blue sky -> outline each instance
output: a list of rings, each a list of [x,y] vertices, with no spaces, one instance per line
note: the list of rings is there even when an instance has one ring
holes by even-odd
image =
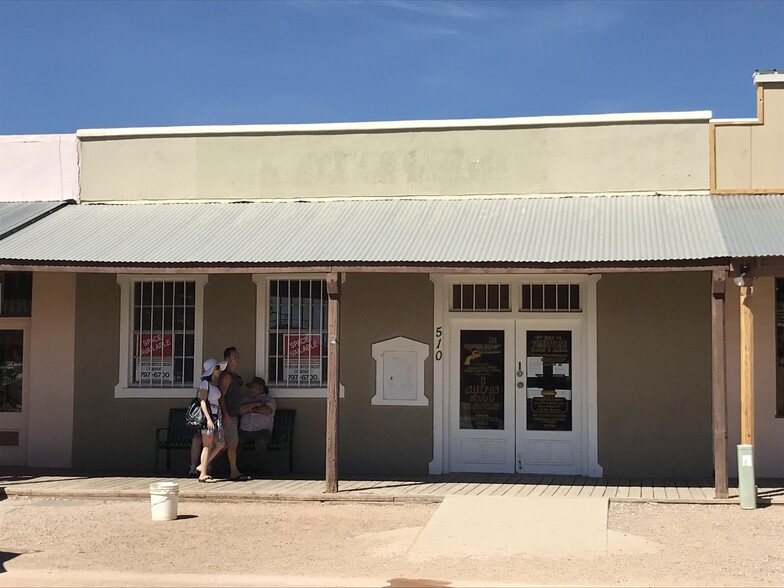
[[[253,2],[11,2],[0,0],[0,134],[69,133],[81,128],[218,124],[253,124],[496,117],[692,110],[712,110],[715,117],[750,117],[755,116],[754,69],[784,68],[784,2],[676,2],[660,1],[478,2],[401,0]]]

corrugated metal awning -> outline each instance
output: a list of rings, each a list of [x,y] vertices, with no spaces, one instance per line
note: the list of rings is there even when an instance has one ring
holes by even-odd
[[[88,204],[68,206],[0,241],[0,262],[56,265],[197,267],[211,266],[328,265],[332,264],[375,265],[497,264],[501,265],[638,263],[642,265],[666,261],[715,260],[754,255],[784,255],[784,238],[780,229],[784,215],[784,197],[683,195],[595,195],[587,196],[541,196],[414,199],[301,201],[222,203]]]
[[[46,202],[36,201],[34,202],[0,202],[0,239],[1,239],[25,227],[43,217],[66,205],[68,203],[63,201],[55,202]]]

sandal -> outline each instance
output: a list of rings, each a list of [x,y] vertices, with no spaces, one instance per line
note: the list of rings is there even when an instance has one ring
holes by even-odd
[[[230,478],[230,481],[236,481],[234,482],[241,481],[249,481],[250,477],[246,475],[242,474],[235,477]]]
[[[210,476],[207,476],[203,478],[199,477],[198,480],[199,483],[216,483],[216,480]]]

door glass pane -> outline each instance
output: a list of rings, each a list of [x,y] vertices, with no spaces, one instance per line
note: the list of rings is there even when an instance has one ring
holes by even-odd
[[[527,371],[527,407],[527,431],[572,431],[572,331],[528,331],[526,341]]]
[[[504,356],[504,330],[461,330],[460,338],[460,429],[504,429],[504,379],[505,375]]]
[[[0,412],[21,412],[22,408],[23,356],[23,330],[0,330]]]

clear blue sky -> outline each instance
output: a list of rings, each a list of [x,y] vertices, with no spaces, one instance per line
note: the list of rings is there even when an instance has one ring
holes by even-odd
[[[491,117],[691,110],[712,110],[716,117],[754,117],[755,95],[751,77],[754,69],[784,69],[784,2],[670,2],[666,1],[476,2],[407,0],[251,2],[0,2],[0,134],[69,133],[81,128],[218,124],[251,124]]]

